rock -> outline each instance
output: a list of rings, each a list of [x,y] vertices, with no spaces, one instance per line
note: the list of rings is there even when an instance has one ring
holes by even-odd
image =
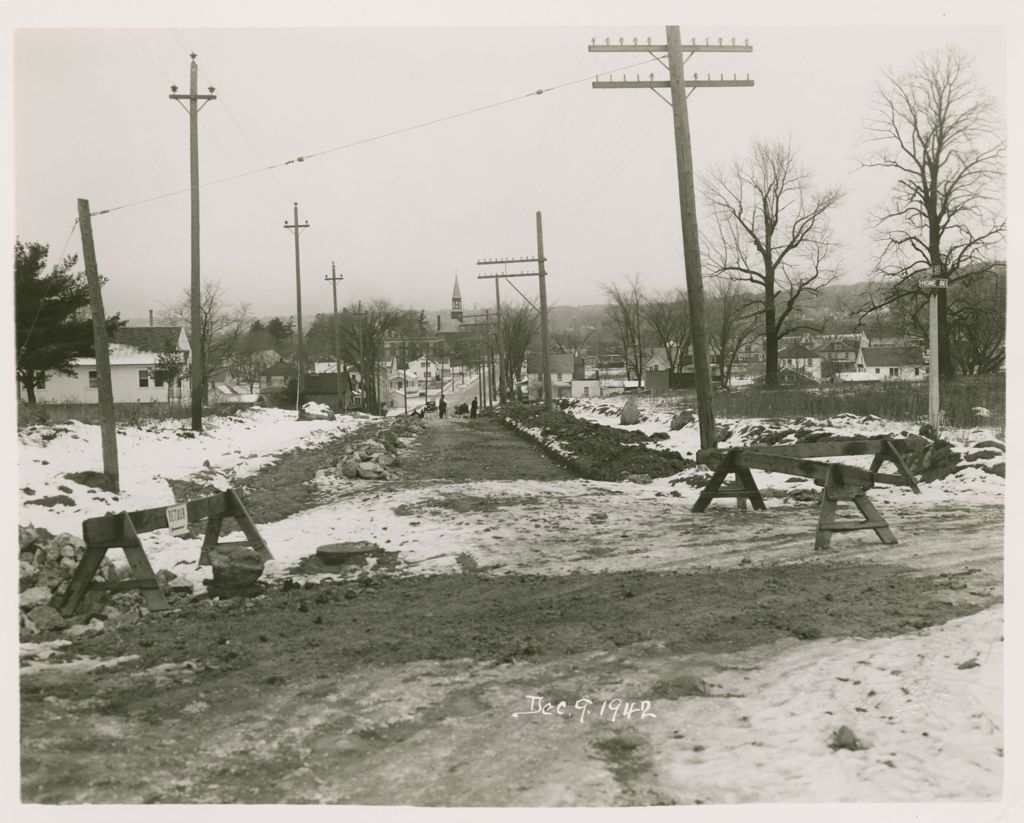
[[[19,563],[19,591],[23,592],[35,586],[36,582],[36,568],[33,564],[21,561]]]
[[[358,474],[358,478],[371,480],[380,479],[386,479],[388,476],[388,472],[375,462],[367,461],[357,464]]]
[[[621,410],[620,415],[620,425],[635,425],[640,423],[641,419],[638,407],[635,398],[631,397],[626,400]]]
[[[361,445],[361,447],[365,454],[372,455],[388,451],[382,443],[375,441],[369,441]]]
[[[253,589],[263,572],[265,563],[260,554],[250,547],[242,546],[217,547],[210,551],[210,559],[213,572],[213,579],[210,593],[228,595],[247,592]]]
[[[103,622],[93,617],[88,623],[77,624],[69,627],[64,632],[65,636],[69,636],[73,637],[103,631],[105,627]]]
[[[62,557],[60,560],[60,566],[68,569],[72,571],[76,568],[78,564],[74,557]]]
[[[336,419],[333,411],[327,405],[313,402],[307,402],[301,408],[301,414],[300,419],[311,420],[321,419],[330,420]]]
[[[975,449],[997,449],[1005,453],[1005,444],[996,440],[983,440],[975,444],[972,448]]]
[[[381,467],[386,467],[399,464],[399,458],[388,451],[377,456],[377,462]]]
[[[378,436],[381,442],[386,445],[390,445],[396,449],[402,446],[400,439],[393,431],[387,430],[382,430]]]
[[[674,431],[679,430],[695,421],[696,419],[692,412],[685,410],[679,412],[675,415],[673,417],[670,424],[670,429]]]
[[[339,468],[343,476],[348,478],[355,479],[359,477],[358,461],[353,460],[348,460],[340,463]]]
[[[161,569],[155,573],[158,584],[163,592],[166,594],[169,592],[171,581],[177,579],[178,575],[171,571],[165,569]]]
[[[670,439],[670,435],[666,432],[655,432],[648,436],[651,441],[664,441]]]
[[[720,426],[715,429],[716,442],[721,443],[732,437],[733,433],[730,428],[724,426]]]
[[[651,476],[647,474],[628,474],[623,477],[623,481],[639,484],[650,484],[652,480]]]
[[[848,726],[844,725],[837,730],[833,732],[829,743],[829,747],[834,750],[844,749],[852,751],[857,751],[866,747],[863,744]]]
[[[76,555],[75,546],[65,544],[59,548],[59,553],[61,558],[75,558]]]
[[[52,596],[50,588],[41,585],[41,586],[32,587],[21,593],[19,603],[21,609],[31,609],[41,605],[48,604]]]
[[[28,612],[27,617],[40,631],[50,631],[64,627],[66,624],[64,619],[58,610],[48,605],[39,605]]]
[[[19,527],[19,547],[22,552],[30,546],[36,543],[39,538],[39,532],[31,526],[26,527]]]

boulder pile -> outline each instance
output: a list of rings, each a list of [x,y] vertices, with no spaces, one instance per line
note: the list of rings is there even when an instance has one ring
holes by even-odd
[[[347,447],[342,458],[331,468],[318,471],[318,479],[325,479],[329,476],[367,480],[390,480],[400,476],[398,468],[401,464],[399,449],[405,447],[402,438],[410,436],[426,425],[416,417],[395,417],[388,421],[388,425],[380,429],[374,438],[355,443]]]
[[[72,635],[104,628],[103,620],[114,620],[121,623],[134,622],[142,614],[141,597],[137,592],[122,593],[94,600],[74,618],[63,618],[57,607],[85,550],[84,540],[68,533],[54,534],[45,529],[30,526],[19,526],[19,555],[20,631],[23,639],[44,632],[63,630]],[[108,557],[102,561],[94,579],[98,581],[114,580],[120,576],[120,571]],[[175,574],[161,570],[156,574],[162,586],[166,586]]]

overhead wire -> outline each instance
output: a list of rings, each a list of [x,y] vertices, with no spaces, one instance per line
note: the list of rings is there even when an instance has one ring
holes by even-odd
[[[594,75],[588,76],[542,88],[487,104],[390,131],[302,155],[200,184],[201,188],[218,185],[287,166],[388,138],[480,113],[584,82],[590,82]],[[93,216],[109,214],[121,210],[179,195],[189,191],[188,187],[128,202],[92,212]],[[612,71],[622,71],[652,62],[655,58],[651,58],[618,68]],[[176,38],[181,39],[175,32]]]

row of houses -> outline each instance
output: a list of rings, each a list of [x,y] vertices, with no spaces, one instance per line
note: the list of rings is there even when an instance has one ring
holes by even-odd
[[[849,335],[807,335],[783,339],[779,359],[782,385],[813,385],[828,381],[925,380],[928,368],[921,345],[870,345],[875,342],[862,333]],[[114,403],[186,401],[190,398],[188,375],[191,347],[182,327],[149,326],[119,328],[111,338],[110,355]],[[643,382],[626,378],[624,358],[616,354],[585,357],[555,353],[548,355],[554,397],[585,397],[642,385],[654,389],[684,388],[694,384],[692,364],[670,371],[668,352],[657,348],[645,362]],[[420,397],[440,389],[442,376],[450,381],[453,371],[450,358],[422,357],[401,369],[398,358],[393,356],[380,365],[381,381],[377,396]],[[98,402],[97,366],[94,358],[80,358],[73,363],[71,375],[49,374],[43,377],[35,395],[40,402]],[[314,374],[305,376],[307,398],[338,404],[338,380],[334,363],[315,363]],[[296,376],[295,365],[281,360],[264,368],[259,376],[259,393],[286,387]],[[522,396],[538,396],[542,386],[542,358],[538,351],[527,355],[526,376],[517,389]],[[211,382],[211,400],[257,399],[236,385],[230,374],[223,371]],[[361,395],[359,372],[346,369],[342,376],[342,405],[358,404]],[[167,360],[181,364],[175,373],[168,375]],[[757,367],[758,360],[739,360],[741,367]],[[719,377],[719,365],[712,363],[712,378]]]

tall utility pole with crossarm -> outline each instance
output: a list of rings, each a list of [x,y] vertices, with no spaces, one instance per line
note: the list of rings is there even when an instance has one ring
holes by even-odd
[[[340,328],[338,319],[337,286],[338,281],[343,280],[343,275],[336,275],[335,264],[332,260],[331,276],[325,275],[324,279],[331,282],[332,286],[335,361],[337,378],[337,394],[338,410],[342,412],[342,383],[340,353],[341,349],[340,340]]]
[[[596,78],[592,85],[596,89],[650,89],[660,96],[659,88],[669,88],[671,99],[661,98],[672,107],[676,147],[676,155],[686,280],[690,315],[701,448],[714,448],[716,440],[712,401],[711,375],[705,316],[692,157],[687,104],[688,95],[694,88],[752,86],[753,80],[721,77],[716,80],[710,78],[686,80],[684,76],[685,60],[684,53],[715,52],[751,52],[750,44],[724,44],[720,38],[717,44],[682,43],[678,26],[666,26],[666,45],[640,44],[634,38],[632,44],[625,43],[622,37],[616,46],[607,39],[603,46],[592,41],[589,52],[647,52],[668,68],[669,80],[655,80],[652,73],[647,80],[601,80]],[[658,57],[657,53],[667,53],[667,65]]]
[[[285,221],[284,228],[294,232],[294,248],[297,304],[296,325],[297,379],[296,387],[297,391],[297,414],[301,409],[301,404],[304,391],[304,352],[302,318],[301,288],[300,247],[299,238],[300,230],[309,227],[309,223],[299,223],[298,206],[296,201],[294,205],[294,223],[290,224]]]
[[[187,110],[189,115],[190,151],[191,231],[191,274],[190,285],[191,323],[191,369],[190,373],[191,391],[192,430],[202,431],[202,406],[206,389],[204,377],[204,356],[202,339],[200,255],[199,181],[198,160],[198,111],[210,101],[216,99],[214,86],[208,87],[209,94],[198,94],[198,71],[195,53],[191,53],[189,94],[177,94],[178,87],[172,85],[170,99],[179,101],[184,108],[184,100],[190,101]]]

